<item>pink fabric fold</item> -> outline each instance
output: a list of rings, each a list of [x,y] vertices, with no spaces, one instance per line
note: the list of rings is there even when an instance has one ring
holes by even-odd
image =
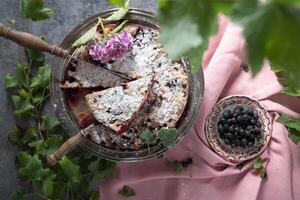
[[[292,143],[288,137],[288,133],[285,127],[276,121],[280,112],[294,118],[300,118],[300,100],[296,98],[284,97],[280,94],[282,87],[277,80],[275,75],[271,70],[269,62],[265,60],[261,72],[253,79],[251,72],[244,72],[240,66],[245,60],[245,41],[242,35],[243,28],[228,21],[225,17],[221,16],[219,20],[219,31],[215,37],[211,39],[208,49],[204,55],[203,66],[205,81],[205,88],[204,97],[200,112],[195,124],[183,141],[164,156],[169,159],[183,160],[192,156],[194,164],[178,174],[166,166],[164,159],[153,159],[137,163],[119,163],[119,170],[110,178],[100,183],[100,200],[120,200],[125,198],[117,193],[125,184],[131,187],[136,191],[136,196],[125,199],[134,200],[220,200],[269,200],[287,200],[300,199],[300,172],[299,168],[300,164],[299,147]],[[247,161],[242,168],[237,168],[236,164],[229,163],[214,153],[207,143],[204,131],[205,118],[218,100],[229,95],[247,95],[260,101],[267,109],[271,116],[273,124],[272,137],[268,146],[261,156],[265,162],[268,178],[263,180],[249,168],[252,161]],[[282,97],[289,100],[281,101]]]

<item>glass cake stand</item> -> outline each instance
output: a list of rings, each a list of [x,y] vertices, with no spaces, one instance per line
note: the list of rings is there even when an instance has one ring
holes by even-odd
[[[80,147],[99,157],[115,161],[132,162],[141,161],[163,155],[168,149],[173,148],[176,144],[180,142],[194,124],[199,111],[199,108],[203,98],[204,84],[203,73],[201,68],[196,72],[192,72],[186,59],[183,59],[183,64],[187,65],[189,80],[189,96],[185,111],[178,122],[176,127],[179,133],[179,136],[175,144],[166,148],[160,143],[150,148],[150,152],[147,148],[136,150],[126,150],[114,149],[99,145],[86,138],[80,143]],[[53,63],[52,67],[51,84],[51,100],[55,113],[63,128],[70,137],[77,133],[80,129],[75,118],[66,101],[64,92],[60,86],[65,74],[68,63],[67,59],[56,58]],[[104,18],[110,15],[116,9],[113,9],[100,13],[85,20],[72,30],[63,41],[60,46],[65,49],[71,50],[72,43],[78,39],[83,34],[97,23],[99,15]],[[149,12],[137,9],[130,9],[127,17],[128,19],[128,23],[140,24],[157,30],[160,26],[155,22],[154,15]]]

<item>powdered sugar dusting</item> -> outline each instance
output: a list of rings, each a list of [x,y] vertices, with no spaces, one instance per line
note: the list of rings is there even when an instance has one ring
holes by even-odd
[[[127,121],[131,120],[134,114],[139,111],[140,108],[146,100],[149,88],[151,85],[152,79],[153,78],[150,76],[143,78],[130,82],[124,86],[119,86],[105,90],[93,93],[86,96],[87,102],[90,108],[93,112],[95,118],[100,122],[118,132],[120,131]]]

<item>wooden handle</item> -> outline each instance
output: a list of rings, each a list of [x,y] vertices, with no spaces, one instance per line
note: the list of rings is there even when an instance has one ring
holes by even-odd
[[[36,50],[47,52],[54,55],[65,58],[69,57],[69,55],[68,51],[58,47],[51,45],[44,41],[40,38],[32,34],[24,32],[17,31],[5,26],[4,25],[0,23],[0,36],[15,42],[20,45],[24,47]]]
[[[62,157],[73,149],[77,144],[81,142],[83,137],[84,137],[81,132],[78,133],[66,141],[52,154],[47,158],[49,164],[51,165],[55,165],[60,159]]]

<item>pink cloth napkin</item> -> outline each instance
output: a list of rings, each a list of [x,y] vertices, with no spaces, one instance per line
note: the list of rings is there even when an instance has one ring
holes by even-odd
[[[184,140],[166,154],[167,159],[183,160],[191,156],[194,163],[184,171],[177,173],[165,165],[165,159],[154,159],[137,163],[119,163],[119,170],[110,178],[100,183],[100,200],[121,200],[125,198],[118,194],[118,190],[125,184],[131,187],[136,191],[136,196],[125,199],[133,200],[220,200],[254,200],[258,199],[265,200],[281,200],[300,199],[300,152],[299,147],[292,143],[288,137],[288,133],[285,127],[276,121],[280,113],[284,113],[293,118],[300,118],[300,102],[298,98],[284,97],[280,94],[282,87],[271,70],[268,61],[265,61],[261,71],[254,79],[250,72],[245,72],[239,67],[245,59],[245,43],[242,33],[242,28],[228,21],[225,17],[221,16],[219,20],[219,32],[210,42],[208,49],[204,55],[203,66],[205,81],[205,87],[204,98],[199,115],[194,126]],[[273,124],[272,138],[267,149],[261,156],[265,162],[268,178],[263,180],[250,169],[251,160],[240,169],[235,165],[224,160],[212,151],[207,142],[204,131],[205,118],[218,100],[226,96],[238,94],[250,96],[260,101],[270,113]]]

